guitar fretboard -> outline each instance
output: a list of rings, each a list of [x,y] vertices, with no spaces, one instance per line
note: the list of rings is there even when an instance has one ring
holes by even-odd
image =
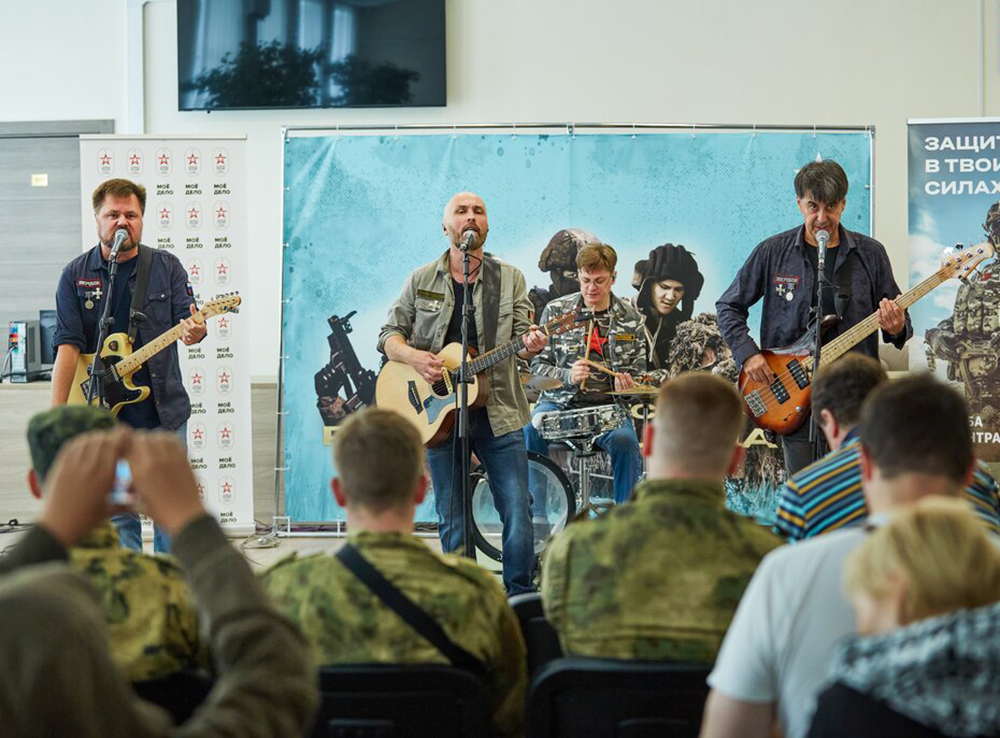
[[[828,344],[824,345],[821,352],[820,367],[824,366],[840,357],[878,329],[878,312],[876,311],[853,326]],[[961,264],[962,256],[958,256],[955,264],[943,267],[935,273],[899,297],[896,301],[900,308],[906,310],[934,289],[954,275]],[[801,362],[808,370],[812,370],[812,358],[810,357]],[[974,257],[973,250],[969,249],[965,254]],[[983,247],[979,246],[979,254],[983,253]]]
[[[505,344],[495,348],[476,357],[469,363],[469,370],[471,374],[480,374],[496,364],[513,356],[524,347],[523,339],[527,332]],[[573,325],[573,320],[576,314],[575,310],[570,316],[564,315],[540,327],[541,331],[549,336],[563,332]]]

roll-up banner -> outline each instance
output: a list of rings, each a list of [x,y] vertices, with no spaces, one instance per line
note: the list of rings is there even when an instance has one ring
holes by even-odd
[[[247,300],[248,273],[246,200],[246,137],[221,137],[81,136],[83,250],[92,249],[97,241],[91,194],[100,183],[111,178],[125,178],[143,185],[147,191],[142,243],[174,253],[185,267],[198,307],[218,296],[236,293]],[[254,531],[249,342],[250,334],[244,315],[226,312],[208,320],[208,336],[196,346],[178,345],[180,365],[192,407],[186,439],[190,459],[203,501],[231,535],[247,535]],[[151,521],[143,519],[144,535],[152,535]]]

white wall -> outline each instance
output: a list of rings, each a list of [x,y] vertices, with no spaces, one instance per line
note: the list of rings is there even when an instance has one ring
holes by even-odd
[[[876,235],[887,245],[899,283],[906,285],[906,118],[976,116],[982,112],[979,0],[839,0],[818,4],[803,0],[618,0],[504,0],[448,0],[448,107],[425,109],[178,113],[177,108],[175,5],[171,0],[152,0],[145,9],[145,105],[147,134],[246,133],[249,137],[251,291],[246,304],[254,329],[251,366],[256,381],[276,375],[280,281],[281,126],[353,123],[599,121],[832,124],[874,124],[876,128]],[[123,75],[114,65],[123,53],[98,49],[122,43],[125,0],[49,0],[4,11],[0,24],[0,119],[124,117]],[[997,0],[986,0],[986,114],[1000,112],[1000,72],[997,68]],[[796,220],[789,172],[789,225]],[[34,64],[35,47],[54,57]]]

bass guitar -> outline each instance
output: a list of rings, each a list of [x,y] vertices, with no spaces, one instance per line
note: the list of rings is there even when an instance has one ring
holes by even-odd
[[[460,396],[459,372],[462,356],[461,343],[450,343],[435,355],[444,363],[443,377],[435,383],[429,383],[412,367],[402,362],[390,361],[383,366],[376,383],[376,406],[390,409],[402,415],[416,427],[425,445],[432,447],[442,444],[451,431]],[[522,336],[478,356],[470,356],[468,366],[474,380],[468,386],[468,402],[470,408],[483,407],[489,394],[483,373],[492,366],[511,357],[524,347]],[[539,329],[549,336],[558,335],[570,329],[578,322],[578,309],[557,317]]]
[[[775,376],[771,384],[754,381],[741,368],[738,386],[750,418],[761,428],[784,436],[801,426],[808,414],[810,406],[814,335],[811,329],[793,345],[761,352]],[[992,244],[985,242],[972,247],[958,250],[946,258],[935,273],[899,297],[896,301],[900,308],[907,309],[942,283],[955,276],[965,280],[981,262],[994,256],[995,250]],[[834,361],[870,335],[879,328],[876,311],[822,347],[820,366],[824,366]]]
[[[132,376],[149,359],[178,340],[183,333],[183,328],[179,323],[133,353],[127,333],[122,332],[110,334],[103,343],[100,354],[104,367],[95,378],[100,384],[93,394],[94,400],[103,394],[104,404],[115,415],[126,405],[143,401],[150,395],[150,388],[132,383]],[[85,404],[91,379],[91,370],[94,354],[80,354],[71,388],[67,404]],[[237,313],[242,298],[236,293],[221,296],[207,303],[191,317],[201,324],[207,319],[223,313]]]

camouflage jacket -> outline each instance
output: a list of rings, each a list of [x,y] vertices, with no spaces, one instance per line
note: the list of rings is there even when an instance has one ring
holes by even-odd
[[[649,480],[636,487],[633,500],[602,517],[573,523],[549,543],[545,553],[541,590],[546,617],[557,630],[566,653],[573,656],[646,660],[673,660],[712,663],[744,589],[762,557],[781,543],[779,538],[753,521],[724,509],[725,492],[721,484],[690,480]]]
[[[580,358],[591,358],[587,340],[593,329],[592,321],[585,321],[561,335],[551,337],[545,348],[531,360],[531,373],[559,379],[564,383],[562,387],[540,393],[539,402],[548,401],[564,407],[570,403],[580,391],[580,387],[570,383],[570,366]],[[627,301],[611,295],[609,337],[603,363],[613,370],[632,374],[643,373],[646,369],[646,347],[643,332],[644,317]],[[546,306],[537,324],[542,325],[559,316],[583,305],[582,295],[578,292],[551,300]]]
[[[495,729],[500,736],[519,735],[522,729],[526,682],[526,651],[518,624],[501,587],[491,574],[472,562],[456,556],[436,554],[412,535],[360,531],[349,534],[348,539],[385,577],[439,623],[449,638],[485,662],[491,675]],[[281,612],[299,624],[313,648],[316,661],[321,665],[376,663],[448,663],[446,657],[395,614],[333,556],[325,553],[302,557],[291,555],[262,574],[262,582]]]
[[[107,523],[92,532],[69,551],[70,567],[89,580],[96,589],[108,623],[112,658],[131,682],[156,679],[190,667],[206,668],[210,665],[207,648],[200,639],[198,613],[180,568],[172,557],[144,555],[121,547],[113,524]]]

